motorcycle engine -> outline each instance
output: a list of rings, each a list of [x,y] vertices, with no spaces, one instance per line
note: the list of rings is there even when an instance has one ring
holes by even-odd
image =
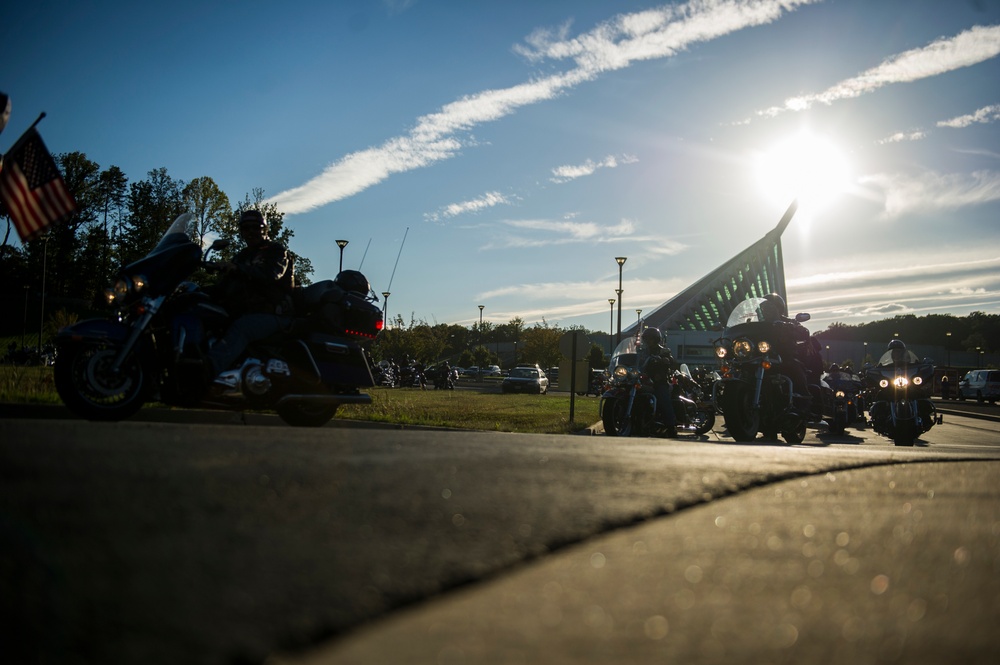
[[[272,379],[276,377],[287,377],[292,374],[287,363],[278,359],[269,359],[265,366],[258,362],[250,363],[245,366],[243,374],[243,384],[247,395],[263,396],[269,392],[272,386]]]

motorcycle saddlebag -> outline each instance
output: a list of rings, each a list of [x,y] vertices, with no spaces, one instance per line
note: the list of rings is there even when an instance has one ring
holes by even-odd
[[[358,342],[347,338],[314,331],[306,336],[306,341],[323,381],[328,385],[337,386],[371,387],[375,385],[365,352]]]

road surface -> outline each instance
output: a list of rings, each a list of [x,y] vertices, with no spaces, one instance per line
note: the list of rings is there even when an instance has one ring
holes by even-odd
[[[900,448],[862,428],[837,437],[811,430],[803,445],[736,444],[719,430],[704,438],[669,440],[341,427],[307,430],[259,425],[158,422],[90,423],[72,419],[20,418],[7,414],[0,422],[0,623],[7,662],[113,663],[610,663],[686,662],[996,663],[1000,648],[1000,424],[949,416],[912,449]]]

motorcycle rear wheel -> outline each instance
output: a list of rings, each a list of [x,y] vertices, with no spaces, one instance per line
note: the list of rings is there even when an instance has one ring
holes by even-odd
[[[324,404],[316,405],[305,403],[292,402],[278,405],[276,409],[279,416],[285,423],[294,427],[318,427],[322,426],[332,419],[338,409],[337,405],[328,405]]]
[[[96,421],[115,421],[127,419],[136,413],[143,405],[149,392],[150,383],[147,373],[133,353],[125,361],[118,372],[111,370],[120,350],[115,346],[74,346],[60,349],[54,368],[54,383],[59,396],[72,412],[86,419]]]
[[[753,407],[750,390],[744,385],[732,385],[727,387],[723,397],[722,409],[726,427],[733,438],[738,441],[752,441],[756,438],[760,425],[759,411]]]

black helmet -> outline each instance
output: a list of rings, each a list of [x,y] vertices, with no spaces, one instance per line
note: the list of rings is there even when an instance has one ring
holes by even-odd
[[[239,222],[239,230],[241,238],[250,246],[255,246],[267,240],[268,238],[268,224],[262,213],[258,210],[254,209],[248,209],[241,214]]]
[[[906,347],[902,340],[898,339],[894,339],[889,342],[887,349],[890,350],[897,350],[895,349],[905,350]]]
[[[335,284],[346,292],[352,292],[367,298],[371,290],[367,279],[360,271],[354,270],[344,270],[338,274],[334,281]]]
[[[770,321],[783,317],[787,317],[787,307],[783,298],[778,293],[771,293],[763,296],[764,303],[761,304],[761,311],[764,319]]]
[[[254,228],[260,228],[266,230],[268,226],[267,222],[263,215],[259,210],[253,209],[246,209],[241,215],[239,221],[239,225],[241,229],[249,227]]]
[[[662,346],[663,338],[661,331],[657,328],[653,327],[646,327],[641,334],[641,341],[645,344],[660,346]]]

